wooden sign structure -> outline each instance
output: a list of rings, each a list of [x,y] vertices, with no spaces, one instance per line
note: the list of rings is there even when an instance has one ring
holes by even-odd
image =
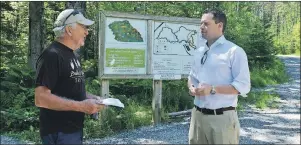
[[[162,80],[177,80],[188,76],[193,56],[193,51],[199,47],[200,33],[199,34],[200,25],[200,19],[196,19],[179,17],[170,17],[146,15],[101,11],[99,14],[98,27],[99,39],[99,76],[101,80],[101,95],[105,97],[109,97],[109,79],[153,79],[153,97],[152,101],[153,117],[154,124],[156,125],[161,122],[162,95]]]

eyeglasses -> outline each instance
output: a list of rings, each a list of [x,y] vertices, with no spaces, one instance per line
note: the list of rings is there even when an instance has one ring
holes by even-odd
[[[74,10],[73,12],[68,15],[63,23],[63,27],[64,26],[67,19],[72,15],[74,16],[80,13],[78,10]]]
[[[205,61],[206,63],[208,52],[210,50],[206,50],[203,55],[202,59],[201,60],[201,64],[204,65]]]

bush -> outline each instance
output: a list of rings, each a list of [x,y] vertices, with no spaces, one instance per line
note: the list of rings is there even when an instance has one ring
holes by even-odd
[[[111,97],[117,98],[127,106],[123,109],[115,107],[108,107],[106,111],[102,112],[100,119],[95,121],[89,118],[85,123],[86,137],[96,137],[105,136],[113,133],[119,131],[126,129],[133,129],[141,126],[148,125],[152,125],[152,100],[153,96],[152,89],[152,80],[140,80],[129,79],[125,80],[110,80],[110,93]],[[187,78],[182,80],[172,81],[163,81],[162,96],[162,101],[161,120],[165,121],[169,121],[167,114],[168,112],[179,111],[192,108],[193,104],[192,101],[194,100],[188,95]],[[101,85],[97,78],[86,78],[87,90],[89,92],[100,92]]]
[[[283,83],[288,81],[289,80],[289,76],[287,74],[285,70],[285,65],[277,58],[273,59],[273,60],[270,65],[261,65],[263,66],[256,65],[251,72],[251,83],[252,87],[258,88],[261,87],[265,87],[266,85],[270,85]]]
[[[263,109],[268,107],[271,108],[275,108],[280,104],[276,101],[281,97],[279,95],[274,92],[269,93],[264,91],[262,92],[252,92],[248,94],[248,97],[238,97],[238,108],[240,111],[243,107],[242,106],[248,105],[252,105],[256,107],[257,108]]]
[[[101,112],[100,119],[98,120],[92,120],[91,118],[87,117],[85,123],[85,136],[90,138],[97,137],[103,137],[125,129],[133,129],[142,126],[146,125],[150,125],[152,122],[152,111],[151,106],[146,106],[136,102],[129,100],[123,100],[124,96],[114,96],[115,98],[119,98],[124,103],[126,107],[123,109],[111,106],[107,107],[104,111]]]
[[[0,122],[1,126],[1,131],[18,131],[28,129],[31,127],[38,127],[38,116],[39,110],[35,107],[34,102],[34,79],[35,73],[25,64],[18,65],[12,65],[2,77],[0,94],[1,92],[1,118]]]
[[[192,108],[193,106],[193,99],[188,93],[187,83],[187,79],[180,79],[182,80],[177,80],[165,81],[161,82],[163,83],[162,94],[162,103],[163,107],[166,112],[170,112],[181,111]]]

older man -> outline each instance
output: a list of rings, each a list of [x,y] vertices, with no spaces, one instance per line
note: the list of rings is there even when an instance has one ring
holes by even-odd
[[[79,61],[75,55],[74,51],[84,45],[85,39],[88,34],[88,30],[87,26],[91,25],[95,22],[85,18],[81,12],[73,9],[68,9],[61,12],[57,18],[55,23],[55,27],[53,30],[56,36],[56,40],[51,43],[43,52],[40,56],[37,62],[37,69],[35,95],[35,105],[40,108],[40,133],[43,144],[82,144],[84,115],[96,113],[104,107],[100,98],[100,97],[90,94],[86,94],[84,74]]]
[[[196,51],[194,60],[188,80],[189,93],[195,97],[194,103],[195,107],[193,108],[189,133],[189,144],[239,144],[239,134],[240,126],[236,110],[238,97],[238,94],[247,94],[250,90],[250,74],[249,72],[247,55],[243,49],[235,44],[227,40],[224,36],[224,29],[225,31],[227,21],[226,16],[223,12],[216,10],[206,10],[202,16],[201,21],[201,33],[203,38],[207,40],[206,45],[200,48]]]

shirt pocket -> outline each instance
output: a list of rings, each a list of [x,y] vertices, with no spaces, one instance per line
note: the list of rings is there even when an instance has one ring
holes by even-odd
[[[224,55],[220,54],[219,55],[215,54],[214,59],[212,60],[214,67],[213,69],[216,74],[217,79],[219,83],[228,83],[231,79],[232,78],[231,75],[231,66],[230,61],[227,56],[228,55]]]

